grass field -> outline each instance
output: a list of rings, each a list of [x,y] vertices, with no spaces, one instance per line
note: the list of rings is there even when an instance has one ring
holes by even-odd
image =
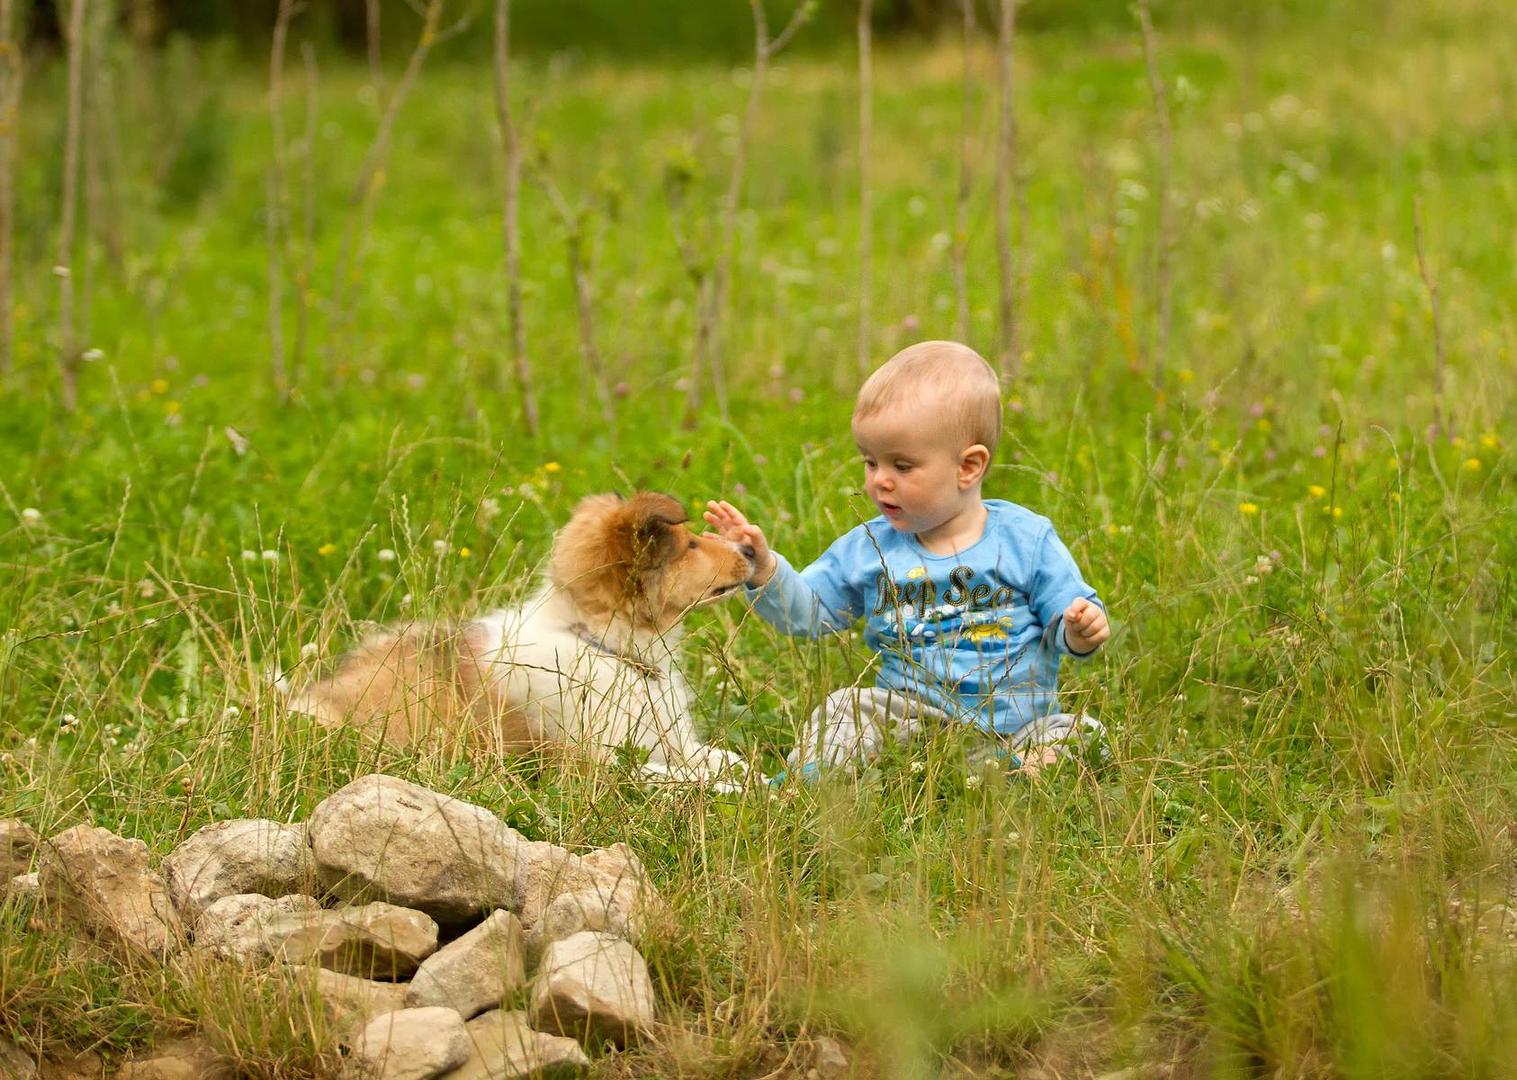
[[[788,1046],[820,1032],[843,1036],[862,1075],[1149,1076],[1503,1077],[1517,1060],[1517,527],[1513,465],[1517,183],[1517,46],[1495,1],[1342,4],[1314,13],[1175,27],[1159,37],[1174,126],[1174,316],[1165,384],[1154,386],[1156,159],[1142,53],[1135,33],[1037,34],[1020,42],[1025,376],[1008,388],[1007,434],[986,492],[1049,514],[1111,609],[1116,633],[1098,661],[1065,670],[1065,694],[1111,728],[1111,763],[1062,765],[1035,782],[968,774],[951,738],[903,748],[855,780],[768,798],[653,793],[623,776],[376,754],[284,715],[266,681],[276,667],[297,679],[342,650],[366,621],[489,607],[527,588],[553,528],[583,493],[640,486],[735,501],[796,561],[808,560],[869,510],[846,424],[857,371],[858,201],[853,57],[796,56],[771,73],[754,137],[722,339],[730,408],[681,427],[695,294],[672,239],[677,223],[710,253],[747,78],[724,67],[530,63],[517,72],[523,110],[557,185],[588,204],[598,342],[621,395],[607,425],[583,368],[562,227],[536,181],[522,195],[524,310],[544,422],[526,435],[508,370],[498,154],[489,67],[433,55],[399,118],[345,320],[328,318],[351,192],[379,117],[363,66],[322,54],[314,151],[314,275],[303,281],[306,99],[298,50],[286,71],[286,192],[292,229],[283,336],[293,343],[302,289],[312,312],[291,401],[271,383],[266,244],[267,71],[247,66],[222,79],[206,46],[117,59],[95,238],[74,261],[84,348],[79,410],[58,407],[55,336],[64,71],[55,63],[28,72],[18,184],[16,369],[0,386],[0,811],[48,833],[88,820],[167,851],[196,827],[229,815],[295,820],[352,776],[379,768],[489,806],[527,834],[577,847],[629,840],[673,903],[644,949],[678,1039],[600,1062],[598,1075],[773,1076]],[[34,1048],[119,1053],[195,1024],[257,1076],[324,1076],[335,1058],[264,983],[124,970],[0,904],[0,1035]],[[951,253],[959,150],[959,50],[948,41],[883,47],[875,63],[873,356],[956,330]],[[687,653],[703,726],[773,771],[813,703],[868,662],[856,642],[785,640],[735,604],[697,616]],[[995,57],[982,50],[970,246],[971,344],[994,352],[996,279],[990,177]],[[1432,433],[1437,347],[1412,221],[1417,199],[1447,368],[1440,432]],[[670,184],[689,192],[672,220]]]

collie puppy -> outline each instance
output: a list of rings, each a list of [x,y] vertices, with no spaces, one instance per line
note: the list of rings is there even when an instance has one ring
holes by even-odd
[[[544,582],[521,604],[460,623],[400,625],[371,636],[343,659],[335,672],[292,696],[290,708],[331,726],[353,725],[400,748],[435,737],[476,752],[506,753],[540,747],[574,748],[604,762],[629,746],[645,752],[649,773],[728,786],[742,769],[740,757],[700,741],[692,725],[689,690],[678,665],[682,621],[692,610],[738,593],[752,572],[754,549],[688,529],[685,507],[669,495],[645,491],[628,500],[612,493],[584,498],[554,540]]]

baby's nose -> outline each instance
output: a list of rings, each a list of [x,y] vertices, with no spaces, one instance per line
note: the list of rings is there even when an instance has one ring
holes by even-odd
[[[756,555],[756,549],[750,544],[743,544],[739,546],[740,553],[746,558],[751,561],[755,559]]]

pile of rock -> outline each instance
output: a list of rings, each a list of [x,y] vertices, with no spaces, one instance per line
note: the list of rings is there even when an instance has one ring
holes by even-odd
[[[397,1080],[501,1078],[580,1069],[589,1064],[584,1048],[633,1043],[649,1031],[656,1015],[651,979],[634,942],[659,900],[636,857],[622,844],[578,856],[554,844],[528,840],[487,810],[387,775],[359,777],[318,805],[304,826],[249,819],[214,823],[193,834],[153,870],[145,844],[82,824],[40,843],[30,829],[16,822],[0,822],[0,867],[13,888],[34,892],[45,907],[119,950],[164,962],[181,953],[279,970],[304,980],[344,1031],[353,1074]],[[502,1008],[520,997],[526,1009]]]

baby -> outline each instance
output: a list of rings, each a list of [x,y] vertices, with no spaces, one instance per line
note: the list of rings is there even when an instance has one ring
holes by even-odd
[[[982,488],[1001,430],[998,378],[983,358],[963,344],[932,340],[905,348],[870,375],[859,392],[851,424],[865,466],[865,490],[881,513],[837,539],[819,559],[800,572],[769,547],[763,532],[727,501],[710,502],[704,519],[728,539],[753,546],[756,563],[747,594],[761,617],[788,634],[814,636],[845,630],[863,617],[867,643],[879,656],[876,686],[835,690],[813,713],[789,759],[790,770],[813,776],[821,766],[855,765],[876,757],[888,739],[906,740],[927,725],[957,722],[975,725],[1017,754],[1026,770],[1053,761],[1061,744],[1102,730],[1092,718],[1057,711],[1056,690],[1060,657],[1090,655],[1110,636],[1106,612],[1047,519],[1009,501],[982,498]]]

